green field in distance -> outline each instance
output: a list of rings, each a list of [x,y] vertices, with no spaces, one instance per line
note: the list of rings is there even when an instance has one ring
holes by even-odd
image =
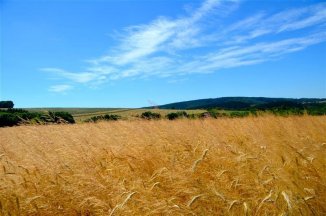
[[[45,112],[49,111],[56,112],[61,111],[68,112],[72,114],[75,120],[75,121],[80,122],[90,118],[94,116],[109,114],[112,115],[118,115],[127,120],[132,119],[138,118],[143,112],[149,111],[159,113],[163,116],[164,116],[169,113],[174,112],[181,111],[185,111],[189,114],[196,114],[205,112],[206,110],[201,109],[193,110],[186,110],[164,109],[152,109],[132,108],[27,108],[26,110],[33,112]]]

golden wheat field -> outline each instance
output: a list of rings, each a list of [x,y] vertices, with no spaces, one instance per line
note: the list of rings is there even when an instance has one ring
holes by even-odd
[[[263,116],[238,119],[223,118],[219,119],[191,120],[127,121],[90,123],[70,125],[24,126],[0,129],[0,209],[1,215],[326,215],[326,117],[285,117]]]

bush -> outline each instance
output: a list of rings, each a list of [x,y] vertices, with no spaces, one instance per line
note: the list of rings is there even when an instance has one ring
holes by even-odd
[[[308,109],[307,112],[308,115],[318,116],[322,115],[326,115],[326,112],[322,110],[312,110]]]
[[[165,116],[170,120],[173,120],[178,118],[178,114],[176,113],[170,113]]]
[[[75,123],[73,116],[70,113],[66,112],[51,112],[47,113],[37,112],[30,112],[26,110],[20,109],[14,109],[10,108],[10,109],[0,111],[0,127],[17,125],[21,123],[28,124],[34,124],[55,123]]]
[[[19,124],[21,120],[15,115],[10,113],[0,113],[0,127],[11,126],[17,125]]]
[[[219,112],[213,109],[209,109],[207,113],[203,113],[201,117],[205,117],[209,115],[209,116],[213,118],[217,118],[219,116]]]
[[[187,118],[190,116],[184,111],[178,111],[180,112],[175,112],[167,114],[166,117],[170,120],[174,120],[180,118]]]
[[[116,121],[122,118],[120,117],[122,116],[117,115],[113,115],[105,114],[107,115],[102,116],[104,115],[94,116],[84,121],[87,122],[96,122],[100,120],[112,121]]]
[[[112,115],[106,114],[106,116],[105,114],[103,118],[106,120],[111,120],[116,121],[122,118],[120,117],[122,116],[116,115]]]
[[[40,113],[32,112],[26,111],[28,110],[20,109],[10,109],[12,108],[8,109],[4,112],[12,114],[20,118],[25,120],[29,120],[34,118],[40,116]]]
[[[23,119],[28,121],[29,120],[36,118],[40,118],[42,114],[37,112],[23,112],[19,113],[15,113],[16,115]]]
[[[75,121],[73,117],[70,113],[66,112],[49,112],[49,116],[52,118],[54,122],[59,123],[63,120],[69,123],[75,123]]]
[[[230,117],[244,117],[249,116],[250,112],[246,111],[238,111],[240,112],[234,111],[236,112],[231,112],[230,115]]]
[[[192,119],[196,119],[198,116],[199,115],[193,114],[188,114],[187,118]]]
[[[212,117],[216,118],[216,117],[211,115],[210,112],[205,112],[201,113],[197,116],[200,118],[208,118]]]
[[[283,116],[296,115],[303,115],[305,112],[305,110],[296,108],[288,109],[276,108],[278,109],[272,109],[271,112],[275,115]]]
[[[228,115],[224,112],[214,109],[209,109],[208,111],[209,112],[203,113],[201,117],[205,117],[209,116],[213,118],[224,117]]]
[[[6,110],[6,112],[13,113],[28,113],[28,111],[23,109],[10,108]]]
[[[91,117],[85,120],[85,122],[97,122],[98,120],[102,120],[103,119],[102,116],[94,116],[92,117]]]
[[[141,118],[149,120],[152,119],[159,119],[161,118],[161,114],[159,113],[154,113],[150,111],[146,111],[148,112],[145,112],[141,114]]]
[[[257,110],[252,109],[252,110],[249,111],[252,116],[258,116],[258,114]]]

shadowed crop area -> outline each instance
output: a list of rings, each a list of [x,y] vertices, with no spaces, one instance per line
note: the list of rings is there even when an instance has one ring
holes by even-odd
[[[300,116],[285,117],[269,116],[261,117],[227,118],[196,120],[183,119],[174,121],[163,120],[151,121],[144,120],[90,123],[70,125],[23,126],[8,128],[0,128],[0,215],[162,215],[326,215],[326,116]]]

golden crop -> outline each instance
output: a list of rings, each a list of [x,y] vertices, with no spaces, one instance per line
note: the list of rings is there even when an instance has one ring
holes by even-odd
[[[7,215],[166,215],[326,215],[326,117],[285,117],[263,116],[238,119],[223,118],[219,119],[193,120],[123,121],[68,125],[24,126],[0,129],[0,214]]]

